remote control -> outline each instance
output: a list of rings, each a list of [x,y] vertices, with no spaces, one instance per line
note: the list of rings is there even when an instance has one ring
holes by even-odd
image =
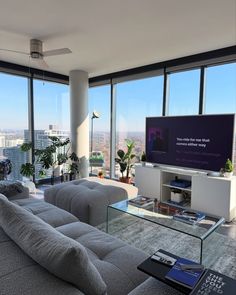
[[[181,270],[194,270],[198,271],[198,270],[200,271],[204,269],[204,266],[199,264],[184,264],[180,265]]]
[[[174,259],[174,258],[164,254],[158,251],[159,252],[157,252],[151,256],[151,258],[154,262],[155,261],[171,266],[175,265],[176,259]]]

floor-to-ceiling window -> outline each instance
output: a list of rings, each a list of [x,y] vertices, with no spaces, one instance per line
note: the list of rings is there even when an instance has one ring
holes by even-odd
[[[0,118],[0,161],[5,159],[9,159],[12,164],[12,171],[10,175],[8,175],[8,179],[14,179],[21,180],[22,176],[20,172],[21,165],[26,161],[26,153],[21,152],[20,147],[24,140],[24,134],[27,129],[28,131],[28,79],[23,77],[0,73]]]
[[[69,98],[69,89],[68,85],[51,82],[47,82],[42,80],[34,80],[33,88],[34,98],[34,131],[35,149],[42,149],[46,147],[51,142],[48,140],[48,136],[56,136],[63,140],[70,137],[70,121]],[[40,179],[39,173],[41,166],[37,164],[36,167],[36,179]],[[51,169],[46,173],[48,178],[51,174]],[[58,171],[57,175],[61,171]]]
[[[145,148],[145,116],[158,116],[164,114],[168,116],[188,115],[201,114],[236,113],[236,62],[227,63],[228,57],[223,56],[221,62],[217,65],[209,65],[202,60],[197,61],[197,66],[201,67],[202,71],[193,64],[193,68],[188,64],[178,64],[178,72],[175,63],[165,62],[158,65],[158,70],[153,77],[132,80],[135,71],[131,71],[124,77],[117,74],[108,76],[113,82],[102,86],[90,87],[89,92],[90,150],[95,153],[91,155],[92,170],[95,174],[102,170],[106,176],[119,176],[118,166],[110,171],[114,163],[115,152],[120,148],[125,148],[125,138],[135,140],[135,152],[138,157]],[[25,154],[20,152],[19,146],[25,140],[30,140],[28,123],[31,118],[28,105],[29,86],[27,77],[12,75],[1,73],[0,78],[1,94],[0,92],[1,111],[0,134],[0,158],[10,158],[13,163],[13,170],[9,178],[21,179],[20,170],[21,163],[31,159]],[[32,71],[34,107],[35,148],[42,148],[48,145],[47,135],[59,135],[64,138],[69,135],[69,92],[68,85],[50,82],[35,79]],[[167,76],[167,80],[160,76],[160,71],[164,71],[164,65]],[[27,69],[19,74],[29,76],[29,70]],[[148,75],[149,67],[143,74],[139,72],[137,76]],[[166,93],[164,110],[163,107],[163,92]],[[164,81],[167,81],[165,91],[163,91]],[[92,120],[93,112],[98,114]],[[111,158],[113,163],[110,163],[111,150],[113,153]],[[111,107],[115,111],[111,114]],[[91,127],[93,121],[93,133]],[[236,163],[236,151],[235,153],[235,165]]]
[[[105,176],[110,176],[110,124],[111,104],[111,100],[110,96],[111,92],[111,85],[105,85],[103,86],[91,87],[89,90],[89,109],[90,131],[90,172],[93,174],[97,174],[102,171]]]
[[[194,70],[191,70],[168,74],[168,82],[169,88],[167,92],[168,93],[167,102],[168,107],[167,110],[167,114],[175,116],[178,115],[194,115],[198,114],[199,108],[199,98],[200,76],[200,72],[199,68]]]
[[[232,63],[228,64],[221,65],[208,67],[206,68],[205,89],[205,113],[208,114],[231,113],[236,113],[236,63]]]
[[[149,116],[162,116],[163,96],[163,75],[154,77],[119,83],[115,85],[116,105],[116,146],[115,144],[116,151],[119,149],[126,149],[125,139],[132,139],[135,143],[135,147],[134,151],[137,156],[141,155],[142,151],[145,151],[145,118]],[[116,177],[120,176],[119,166],[115,164],[115,175]]]
[[[215,114],[236,113],[236,63],[230,63],[228,64],[219,65],[215,66],[206,67],[205,90],[205,114]],[[235,133],[234,148],[234,156],[233,160],[235,168],[236,173],[236,135]],[[222,130],[219,130],[219,132],[224,132],[224,126],[222,126]]]

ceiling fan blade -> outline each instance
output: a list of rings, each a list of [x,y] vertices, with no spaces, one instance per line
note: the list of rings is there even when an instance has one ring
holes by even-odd
[[[48,69],[49,67],[49,65],[42,59],[35,59],[31,58],[31,62],[32,60],[36,65],[37,63],[37,67],[38,66],[42,69]]]
[[[0,51],[5,51],[9,52],[22,54],[30,56],[28,55],[30,54],[25,52],[13,50],[0,48]]]
[[[59,55],[72,53],[72,51],[68,48],[60,48],[62,49],[57,49],[48,51],[44,51],[43,54],[43,56],[47,57],[50,56]]]

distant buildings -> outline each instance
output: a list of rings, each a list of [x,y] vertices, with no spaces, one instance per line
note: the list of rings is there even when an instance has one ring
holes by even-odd
[[[29,130],[14,131],[10,130],[0,134],[0,157],[7,158],[12,161],[12,172],[8,178],[13,179],[22,180],[22,176],[20,173],[21,166],[23,163],[30,162],[30,154],[21,151],[20,147],[23,142],[31,142],[30,137],[31,138]],[[34,135],[34,141],[36,149],[43,149],[47,147],[50,143],[48,136],[56,136],[63,140],[64,140],[70,136],[69,131],[60,130],[54,125],[49,125],[49,130],[35,130]],[[42,168],[40,164],[36,164],[35,171],[36,169],[36,179],[39,178],[38,174],[41,169]],[[49,169],[46,176],[50,177],[51,173],[50,169]]]
[[[0,134],[0,147],[5,147],[6,145],[5,140],[6,142],[5,138],[5,135],[4,134]]]
[[[7,158],[11,160],[13,167],[12,172],[9,176],[9,179],[16,179],[21,180],[22,176],[20,173],[20,169],[22,164],[30,161],[30,157],[29,153],[25,153],[20,150],[20,147],[23,142],[30,142],[30,134],[29,130],[10,130],[2,131],[1,129],[0,136],[0,158]],[[95,174],[102,169],[106,176],[110,176],[110,132],[94,132],[93,143],[93,152],[98,151],[101,156],[102,154],[102,159],[91,161],[92,171]],[[49,125],[48,130],[35,130],[34,135],[35,149],[45,149],[51,142],[48,138],[48,136],[56,136],[63,140],[71,136],[69,131],[61,130],[56,125]],[[132,132],[128,133],[122,132],[116,132],[116,151],[119,149],[126,149],[125,139],[129,138],[135,141],[135,153],[137,156],[141,155],[142,151],[145,151],[145,132]],[[236,173],[236,136],[235,139],[234,154],[233,159]],[[36,164],[36,179],[39,179],[38,173],[42,168],[40,164]],[[115,175],[119,178],[119,167],[115,166]],[[52,171],[49,169],[46,176],[51,177]]]
[[[8,147],[3,149],[3,156],[11,161],[12,165],[12,171],[8,178],[13,180],[14,179],[21,180],[22,178],[22,174],[21,176],[20,171],[21,165],[27,161],[27,154],[22,152],[20,149],[20,145],[16,145],[18,146]]]

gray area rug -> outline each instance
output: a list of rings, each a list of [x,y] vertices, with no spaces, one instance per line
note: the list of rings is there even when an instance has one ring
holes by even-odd
[[[112,235],[137,248],[138,248],[151,255],[159,249],[163,249],[177,255],[199,262],[200,252],[200,240],[197,239],[146,221],[125,214],[116,218],[109,222],[108,232]],[[203,250],[203,264],[207,267],[222,273],[236,279],[236,240],[232,239],[215,231],[206,241]],[[106,229],[106,224],[102,224],[97,227],[105,232]]]

